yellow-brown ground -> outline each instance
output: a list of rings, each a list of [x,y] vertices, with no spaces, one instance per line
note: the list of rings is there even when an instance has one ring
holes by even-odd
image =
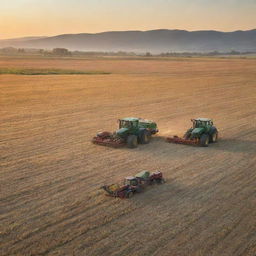
[[[1,255],[83,255],[94,256],[109,255],[113,256],[188,255],[218,256],[256,255],[256,59],[206,59],[132,60],[110,59],[106,60],[38,59],[24,59],[0,58],[0,67],[51,68],[62,68],[111,72],[111,75],[87,75],[30,76],[0,75],[1,107],[1,216]],[[117,126],[116,119],[128,116],[142,117],[155,120],[161,132],[147,145],[141,145],[136,149],[114,149],[92,145],[90,139],[100,130],[114,130]],[[128,200],[123,200],[106,197],[99,187],[104,184],[121,181],[125,176],[134,174],[142,170],[161,170],[167,180],[166,184],[152,187]],[[188,128],[192,117],[208,117],[213,119],[220,132],[220,142],[207,148],[192,147],[165,143],[163,136],[181,134]]]

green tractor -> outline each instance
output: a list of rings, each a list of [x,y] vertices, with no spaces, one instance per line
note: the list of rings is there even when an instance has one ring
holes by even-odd
[[[124,118],[118,120],[119,124],[119,128],[113,133],[108,132],[104,132],[98,133],[96,137],[93,138],[92,142],[96,144],[108,146],[118,147],[126,145],[130,148],[137,148],[138,143],[145,144],[149,143],[152,135],[158,133],[157,125],[154,121],[146,120],[139,118]]]
[[[217,142],[218,138],[218,132],[217,128],[213,125],[213,121],[211,119],[205,118],[198,118],[196,119],[191,119],[193,125],[194,126],[189,129],[188,129],[183,138],[181,138],[177,136],[167,138],[167,142],[169,142],[181,144],[190,144],[199,145],[203,147],[208,147],[209,143],[213,143]]]

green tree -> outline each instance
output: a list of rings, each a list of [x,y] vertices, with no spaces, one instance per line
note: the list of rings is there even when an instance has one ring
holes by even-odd
[[[71,52],[67,51],[69,50],[65,48],[54,48],[52,51],[53,54],[55,55],[64,56],[71,55]]]

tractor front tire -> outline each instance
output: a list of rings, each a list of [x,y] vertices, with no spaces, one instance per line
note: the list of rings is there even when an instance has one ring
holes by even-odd
[[[128,191],[130,192],[126,193],[126,198],[131,198],[133,196],[133,192],[132,191]]]
[[[213,133],[210,137],[210,143],[216,143],[218,140],[218,132]]]
[[[213,126],[210,131],[209,133],[210,135],[209,141],[210,143],[214,143],[217,142],[218,138],[218,133],[217,128]]]
[[[142,130],[139,135],[139,140],[141,144],[148,144],[150,142],[151,136],[150,132],[147,130]]]
[[[200,138],[200,146],[204,147],[208,147],[209,143],[209,135],[207,134],[203,134]]]
[[[130,148],[136,148],[138,145],[138,139],[136,135],[129,135],[127,139],[127,146]]]

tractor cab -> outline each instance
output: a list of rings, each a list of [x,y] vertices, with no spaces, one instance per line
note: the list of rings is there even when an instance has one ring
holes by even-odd
[[[130,177],[126,177],[124,181],[124,185],[134,186],[138,186],[139,184],[138,179],[137,178],[133,176],[128,176]]]
[[[124,118],[119,120],[119,129],[114,133],[119,137],[125,139],[130,135],[133,134],[137,134],[139,130],[139,119],[137,118]]]
[[[126,118],[122,119],[119,119],[119,129],[126,128],[130,129],[133,128],[137,128],[139,125],[139,119],[137,118]]]
[[[207,128],[212,126],[213,124],[212,120],[207,118],[198,118],[196,119],[191,119],[191,120],[193,124],[193,129],[198,128]]]

